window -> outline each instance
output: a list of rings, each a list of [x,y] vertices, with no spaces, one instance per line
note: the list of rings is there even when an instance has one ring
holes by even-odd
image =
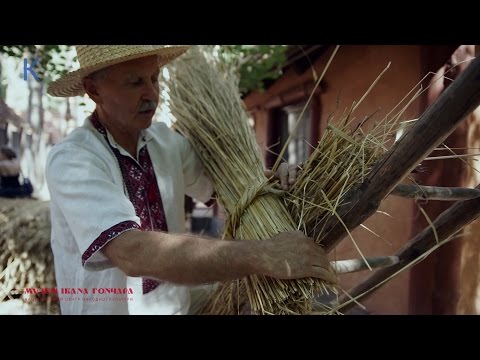
[[[295,128],[295,126],[300,117],[305,106],[304,102],[275,109],[269,121],[269,141],[268,139],[269,151],[266,161],[268,167],[272,166],[287,140],[290,134]],[[307,159],[309,155],[309,144],[312,138],[311,130],[312,128],[312,111],[310,105],[305,110],[302,116],[299,124],[292,139],[289,144],[287,149],[283,155],[283,159],[290,164],[297,164]]]
[[[309,105],[305,110],[301,118],[300,123],[297,128],[293,137],[288,146],[287,154],[284,159],[290,164],[295,165],[307,159],[309,154],[308,149],[311,136],[311,109]],[[285,113],[287,125],[284,127],[288,132],[283,143],[284,144],[288,138],[289,134],[294,130],[296,125],[305,106],[305,104],[301,104],[297,105],[293,105],[285,107],[281,110]]]

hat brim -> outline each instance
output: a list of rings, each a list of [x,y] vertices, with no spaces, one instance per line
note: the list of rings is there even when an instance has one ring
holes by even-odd
[[[48,94],[55,97],[67,97],[82,96],[85,92],[82,83],[84,77],[109,66],[132,60],[139,58],[157,55],[159,59],[159,67],[162,67],[184,53],[189,49],[189,46],[158,47],[158,48],[125,56],[99,63],[93,66],[83,68],[66,74],[50,84],[47,91]]]

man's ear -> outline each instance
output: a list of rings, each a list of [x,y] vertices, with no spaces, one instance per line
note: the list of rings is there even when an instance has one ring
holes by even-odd
[[[90,78],[87,77],[82,80],[82,83],[85,91],[90,98],[97,104],[101,104],[102,100],[100,95],[98,91],[98,84],[94,79]]]

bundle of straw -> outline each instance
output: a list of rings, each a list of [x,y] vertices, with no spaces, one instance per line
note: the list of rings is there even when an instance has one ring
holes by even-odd
[[[336,211],[344,202],[344,196],[355,185],[364,181],[364,177],[368,174],[375,163],[387,150],[389,141],[391,144],[397,131],[401,116],[410,105],[421,93],[421,89],[414,93],[415,87],[394,107],[380,120],[369,126],[374,114],[366,117],[360,122],[355,117],[355,111],[390,67],[389,63],[358,101],[354,102],[351,107],[346,109],[337,121],[331,114],[326,130],[318,144],[304,165],[289,193],[285,200],[290,213],[304,232],[315,239],[317,243],[321,244],[324,226],[328,217],[335,216],[342,222]],[[348,233],[357,250],[368,266],[368,263],[347,228]]]
[[[55,279],[53,261],[53,256],[50,246],[50,222],[48,202],[26,199],[11,200],[7,199],[0,199],[0,302],[23,297],[25,288],[55,288]],[[52,307],[51,312],[59,312]],[[42,306],[47,306],[47,302],[43,302]],[[27,301],[34,300],[23,298]]]
[[[264,174],[261,156],[239,94],[235,75],[227,71],[219,71],[198,49],[194,48],[171,67],[169,85],[172,113],[176,119],[175,127],[190,140],[208,171],[213,181],[216,192],[227,214],[226,237],[236,239],[260,240],[269,238],[280,232],[297,230],[297,226],[286,208],[282,198],[283,193],[272,186]],[[303,314],[311,311],[311,301],[315,294],[323,289],[327,290],[326,285],[317,279],[281,280],[260,276],[250,276],[240,282],[236,281],[221,288],[220,292],[223,299],[232,299],[228,303],[222,302],[212,310],[216,313],[237,313],[240,300],[246,293],[252,312],[256,314]]]
[[[363,181],[364,177],[368,174],[375,162],[386,149],[385,144],[389,136],[389,132],[364,134],[350,130],[349,114],[343,116],[340,122],[336,127],[331,121],[322,138],[304,165],[295,183],[291,188],[285,202],[297,224],[302,227],[302,231],[315,239],[320,244],[323,227],[328,217],[336,216],[338,207],[343,204],[344,195],[356,184]],[[359,253],[363,256],[355,241],[353,242]]]

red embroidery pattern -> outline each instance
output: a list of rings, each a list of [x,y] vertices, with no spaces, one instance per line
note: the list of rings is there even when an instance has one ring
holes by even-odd
[[[104,135],[107,142],[114,154],[120,167],[124,183],[128,193],[129,198],[134,207],[136,214],[141,219],[141,230],[152,231],[168,231],[163,205],[152,162],[146,145],[140,149],[138,159],[138,163],[128,156],[123,155],[109,143],[105,127],[101,124],[97,117],[96,112],[91,115],[91,121],[94,126],[100,133]],[[153,290],[162,283],[152,279],[142,278],[143,295]],[[109,233],[115,230],[113,228],[106,231],[107,240],[101,245],[100,237],[94,241],[89,249],[95,244],[100,247],[107,241],[115,236],[115,232]]]
[[[133,221],[125,221],[113,226],[109,229],[101,233],[101,234],[89,247],[82,255],[82,264],[84,265],[87,260],[97,251],[103,247],[107,242],[113,238],[118,236],[124,232],[131,229],[139,229],[138,224]]]

